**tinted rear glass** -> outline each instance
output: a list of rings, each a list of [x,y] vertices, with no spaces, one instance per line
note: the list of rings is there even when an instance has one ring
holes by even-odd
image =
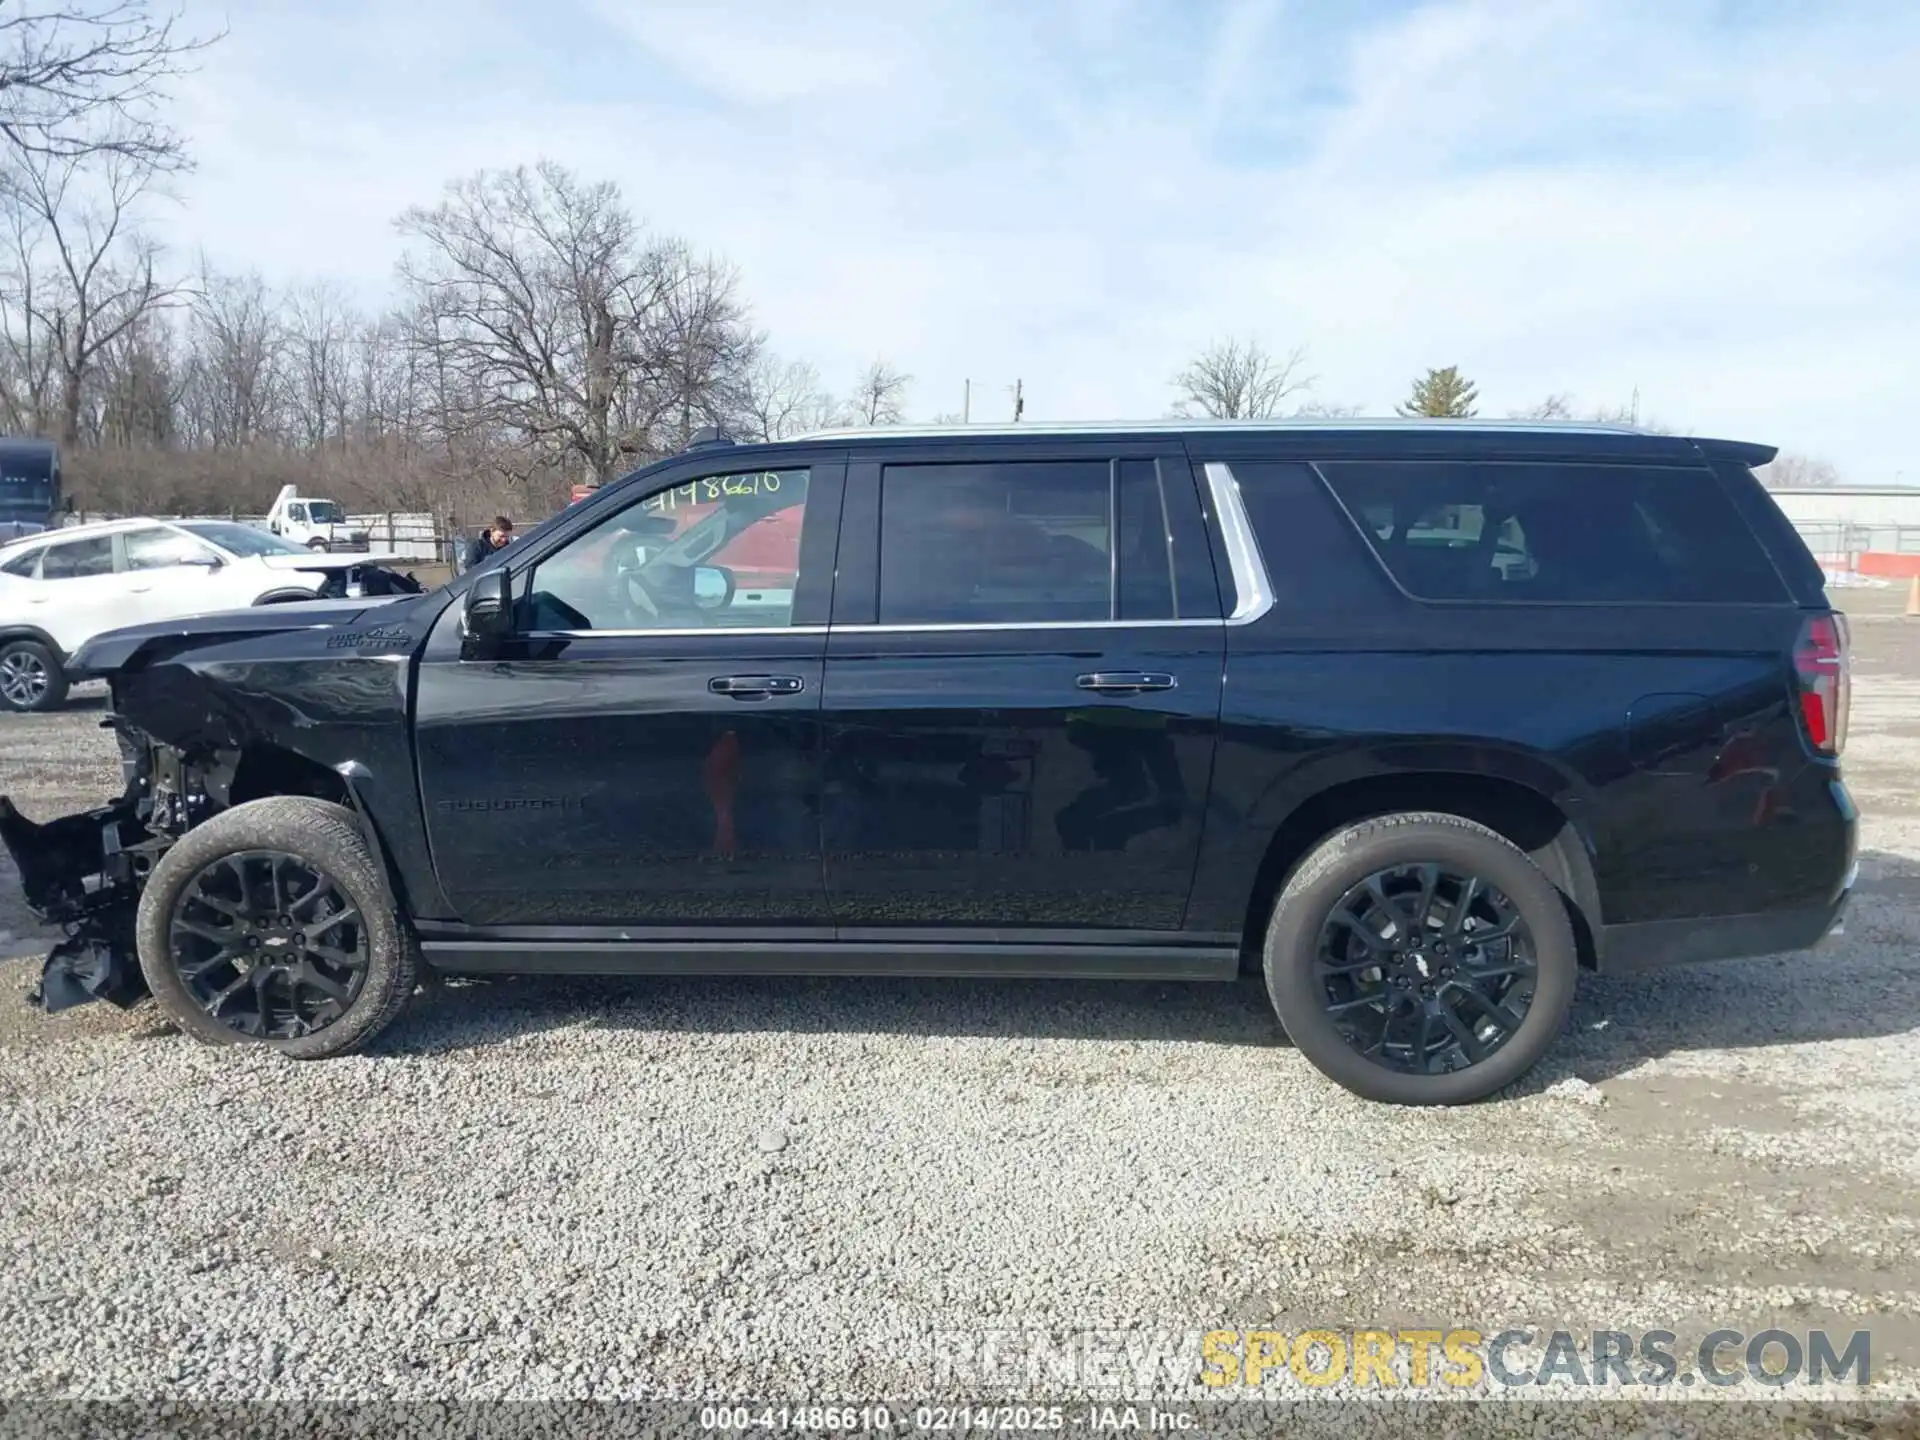
[[[885,624],[1083,623],[1218,616],[1219,597],[1184,467],[1139,460],[996,461],[970,464],[890,465],[882,471],[879,618]]]
[[[1780,576],[1713,473],[1703,468],[1578,464],[1463,462],[1341,462],[1318,467],[1383,563],[1409,595],[1430,600],[1635,603],[1784,602],[1789,598]]]

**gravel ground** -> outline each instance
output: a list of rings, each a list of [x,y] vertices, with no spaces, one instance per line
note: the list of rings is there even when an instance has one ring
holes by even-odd
[[[1843,934],[1808,956],[1710,965],[1643,979],[1585,980],[1563,1043],[1512,1096],[1458,1111],[1418,1112],[1368,1105],[1331,1086],[1285,1045],[1257,988],[1043,983],[677,980],[458,983],[426,992],[372,1055],[307,1065],[188,1043],[147,1009],[41,1016],[24,1005],[37,963],[0,964],[0,1398],[897,1397],[933,1393],[940,1333],[1356,1327],[1671,1328],[1688,1344],[1710,1328],[1872,1330],[1876,1399],[1920,1398],[1920,969],[1920,620],[1902,620],[1893,592],[1851,591],[1858,674],[1847,770],[1865,813],[1861,893]],[[62,714],[0,720],[3,785],[30,815],[93,804],[118,782],[96,695]],[[1810,1433],[1783,1405],[1685,1405],[1685,1421],[1653,1422],[1629,1408],[1584,1407],[1582,1428],[1657,1433]],[[0,879],[0,926],[23,948],[31,928],[10,875]],[[1071,1400],[1081,1391],[1059,1379],[1009,1392]],[[1498,1430],[1535,1423],[1508,1404]],[[1305,1394],[1284,1376],[1267,1394]]]

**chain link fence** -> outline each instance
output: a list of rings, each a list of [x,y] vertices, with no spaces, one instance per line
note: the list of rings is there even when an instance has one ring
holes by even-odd
[[[1866,554],[1920,554],[1920,526],[1889,524],[1867,524],[1838,520],[1794,521],[1796,529],[1824,569],[1846,573],[1859,569],[1860,557]]]

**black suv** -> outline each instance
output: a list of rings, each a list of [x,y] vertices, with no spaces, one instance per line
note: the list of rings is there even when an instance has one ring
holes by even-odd
[[[399,1014],[423,964],[448,972],[901,974],[1228,981],[1259,970],[1293,1044],[1344,1087],[1407,1104],[1466,1102],[1522,1076],[1562,1029],[1580,965],[1608,972],[1814,945],[1835,922],[1853,881],[1857,818],[1838,771],[1848,708],[1847,633],[1809,553],[1749,471],[1771,448],[1595,427],[1447,422],[986,427],[829,433],[764,447],[713,440],[599,490],[440,591],[378,604],[294,604],[111,633],[75,661],[110,680],[127,790],[106,808],[36,826],[0,800],[0,822],[36,911],[69,928],[43,973],[42,1005],[151,994],[192,1035],[320,1057],[366,1042]]]

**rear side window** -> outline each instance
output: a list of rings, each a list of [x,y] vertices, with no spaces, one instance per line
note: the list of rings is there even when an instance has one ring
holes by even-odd
[[[32,578],[39,563],[40,549],[35,547],[0,564],[0,572],[24,578]]]
[[[1190,495],[1182,507],[1167,486],[1192,484],[1189,477],[1150,460],[1090,460],[887,466],[882,473],[878,620],[885,625],[1063,624],[1218,616],[1218,597],[1202,535],[1181,533],[1195,520]]]
[[[1747,524],[1710,470],[1675,467],[1474,462],[1342,462],[1321,464],[1321,472],[1389,572],[1412,597],[1431,600],[1633,603],[1785,602],[1784,583]]]
[[[51,545],[45,549],[41,573],[41,579],[50,580],[106,575],[113,572],[112,540],[109,535]]]

